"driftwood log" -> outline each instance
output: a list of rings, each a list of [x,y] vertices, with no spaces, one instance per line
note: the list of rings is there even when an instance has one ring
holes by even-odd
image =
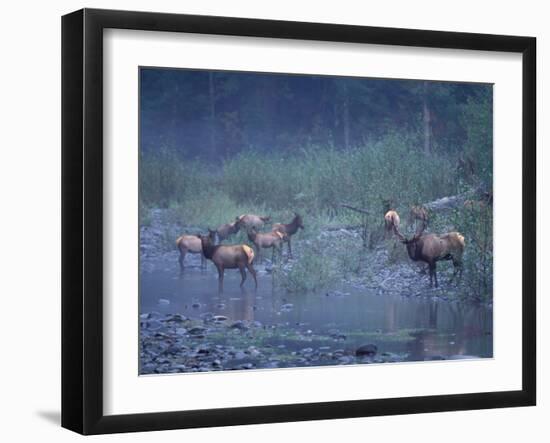
[[[482,186],[470,190],[461,194],[443,197],[439,199],[421,204],[428,210],[437,212],[461,208],[466,200],[475,199],[483,199],[487,194],[487,190]],[[348,203],[339,203],[337,206],[344,208],[363,214],[371,214],[371,211],[354,206]]]

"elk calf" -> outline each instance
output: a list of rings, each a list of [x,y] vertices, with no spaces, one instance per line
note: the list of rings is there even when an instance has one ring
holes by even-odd
[[[443,260],[452,260],[454,268],[454,272],[451,281],[458,275],[462,276],[462,257],[465,246],[465,241],[464,236],[457,232],[453,232],[442,234],[423,234],[423,229],[410,239],[405,238],[396,228],[395,233],[406,246],[409,257],[414,261],[421,261],[428,264],[430,279],[430,286],[433,286],[433,280],[435,280],[435,287],[438,287],[438,283],[436,269],[436,262]]]
[[[285,238],[285,234],[278,231],[274,231],[267,233],[259,233],[253,228],[247,231],[249,240],[256,246],[256,250],[259,258],[261,255],[261,248],[272,248],[272,262],[274,262],[275,252],[277,250],[279,257],[282,257],[282,244]]]
[[[289,257],[292,257],[291,240],[291,236],[295,234],[299,229],[304,229],[303,221],[301,216],[296,213],[293,219],[289,224],[275,223],[272,228],[272,232],[281,232],[284,236],[282,240],[288,244]]]
[[[206,262],[202,253],[202,249],[201,242],[199,237],[194,235],[181,235],[176,241],[176,245],[180,253],[178,261],[182,272],[184,271],[184,260],[187,253],[196,254],[201,254],[201,268],[204,268],[206,266]]]
[[[240,285],[242,287],[246,279],[246,274],[245,267],[250,272],[253,277],[256,290],[257,288],[256,270],[253,268],[254,252],[248,245],[214,245],[214,239],[216,231],[209,230],[209,236],[200,235],[200,240],[204,257],[212,261],[215,265],[218,271],[218,292],[223,292],[224,269],[234,269],[238,268],[241,274],[242,279]]]

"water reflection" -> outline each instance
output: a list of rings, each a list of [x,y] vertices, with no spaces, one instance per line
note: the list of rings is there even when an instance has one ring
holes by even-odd
[[[283,325],[314,330],[316,334],[330,334],[335,330],[346,336],[345,345],[351,347],[374,341],[384,347],[387,352],[407,353],[409,360],[437,359],[438,357],[465,356],[492,357],[492,310],[477,306],[439,301],[423,298],[383,295],[378,295],[368,291],[346,288],[349,295],[341,296],[328,296],[324,294],[289,294],[275,290],[270,283],[269,276],[259,276],[259,289],[254,291],[248,280],[243,289],[239,288],[240,276],[236,273],[226,272],[224,293],[220,295],[217,290],[217,276],[212,273],[188,270],[182,278],[174,277],[171,271],[159,271],[142,273],[140,277],[140,312],[181,313],[192,318],[200,318],[201,314],[208,313],[227,316],[229,320],[259,321],[265,325]],[[283,308],[289,304],[293,306],[287,310]],[[170,302],[159,303],[160,298]]]

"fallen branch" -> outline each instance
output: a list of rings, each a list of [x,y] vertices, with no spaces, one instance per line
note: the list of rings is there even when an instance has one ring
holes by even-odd
[[[358,208],[350,205],[348,204],[342,203],[338,206],[345,208],[358,212],[364,214],[370,214],[370,211],[367,210],[362,208]]]

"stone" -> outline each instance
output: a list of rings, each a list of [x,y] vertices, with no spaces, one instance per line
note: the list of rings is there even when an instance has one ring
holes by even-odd
[[[372,344],[365,344],[356,349],[355,354],[357,356],[372,356],[376,354],[378,349],[376,345]]]

